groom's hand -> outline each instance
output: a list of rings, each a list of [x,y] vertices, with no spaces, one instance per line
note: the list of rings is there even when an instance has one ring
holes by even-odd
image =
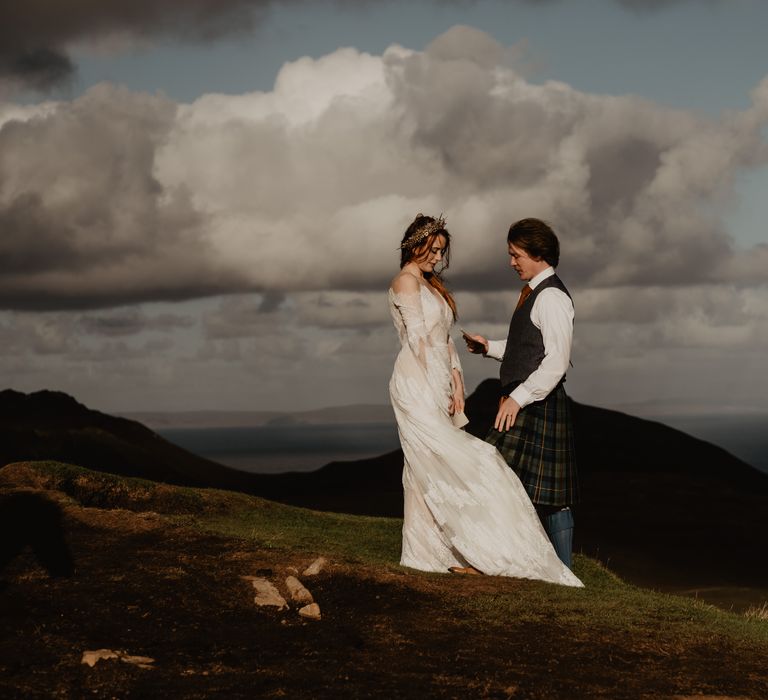
[[[486,354],[489,348],[487,339],[480,335],[474,334],[470,334],[462,330],[462,335],[467,347],[468,351],[475,354]]]
[[[494,424],[494,428],[500,432],[506,432],[514,425],[517,415],[521,407],[514,399],[508,397],[500,403]]]

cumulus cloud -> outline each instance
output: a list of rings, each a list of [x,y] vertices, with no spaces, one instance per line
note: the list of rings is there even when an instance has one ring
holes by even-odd
[[[218,264],[216,252],[208,242],[204,218],[191,202],[191,195],[183,186],[167,187],[153,173],[155,156],[174,124],[177,106],[164,98],[102,85],[75,101],[41,109],[26,119],[9,117],[0,128],[0,228],[4,234],[0,243],[0,283],[6,307],[41,308],[102,306],[158,298],[178,298],[246,286],[238,271]]]
[[[0,110],[0,297],[7,308],[80,308],[251,291],[267,294],[250,313],[263,316],[287,303],[284,294],[297,291],[359,294],[384,288],[397,269],[399,236],[416,212],[446,213],[454,238],[451,282],[458,291],[493,290],[509,283],[503,236],[512,219],[541,215],[561,233],[564,271],[572,285],[583,288],[666,287],[767,281],[766,250],[735,251],[718,209],[727,210],[736,174],[768,162],[761,131],[768,121],[768,80],[755,87],[750,108],[715,119],[663,107],[639,98],[590,95],[559,82],[532,84],[516,71],[508,50],[482,31],[456,26],[420,52],[392,46],[379,57],[344,48],[317,60],[303,58],[283,66],[272,91],[233,96],[209,94],[189,105],[104,84],[69,102]],[[333,314],[367,317],[351,296],[344,304],[334,298]],[[324,318],[318,296],[314,316]]]

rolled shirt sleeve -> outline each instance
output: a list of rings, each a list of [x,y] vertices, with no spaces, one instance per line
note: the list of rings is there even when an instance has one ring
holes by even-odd
[[[501,362],[503,358],[506,347],[506,340],[488,340],[488,350],[485,356],[497,360]]]

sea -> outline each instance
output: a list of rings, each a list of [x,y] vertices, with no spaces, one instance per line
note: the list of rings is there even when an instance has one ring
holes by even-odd
[[[380,455],[399,448],[396,425],[392,422],[354,424],[273,424],[256,427],[208,428],[156,428],[157,432],[166,439],[194,453],[220,463],[246,472],[261,473],[306,472],[318,469],[331,461],[352,461]],[[768,416],[665,416],[650,418],[717,445],[758,469],[768,473]]]
[[[393,422],[382,423],[346,424],[314,424],[268,425],[256,427],[178,428],[155,428],[156,432],[169,441],[189,451],[224,465],[248,472],[259,473],[307,472],[316,470],[333,461],[352,461],[380,455],[399,448],[399,441],[396,426]]]

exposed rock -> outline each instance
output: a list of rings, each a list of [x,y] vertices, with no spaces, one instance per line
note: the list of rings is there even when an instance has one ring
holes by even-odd
[[[84,651],[82,656],[81,663],[94,667],[97,662],[101,660],[118,659],[123,662],[131,664],[146,669],[152,669],[155,660],[150,657],[130,655],[122,651],[116,651],[109,649],[101,649],[92,651]]]
[[[304,571],[302,575],[305,576],[311,576],[319,574],[327,565],[328,563],[327,559],[321,556],[314,560]]]
[[[321,614],[319,604],[313,603],[303,607],[298,610],[298,614],[302,617],[307,619],[320,620],[321,618]]]
[[[312,604],[314,600],[311,594],[295,576],[288,576],[285,581],[291,599],[296,603],[304,605]]]
[[[112,650],[108,649],[98,649],[100,650],[88,651],[84,651],[82,655],[81,663],[89,665],[90,667],[94,667],[99,660],[106,659],[115,659],[120,658],[118,654]]]
[[[287,601],[280,594],[273,584],[263,578],[250,576],[242,576],[243,580],[249,580],[256,591],[256,595],[254,599],[255,604],[259,606],[273,606],[279,609],[284,609],[288,607]]]
[[[298,577],[299,573],[297,568],[293,566],[287,566],[286,569],[287,574],[292,575]]]

